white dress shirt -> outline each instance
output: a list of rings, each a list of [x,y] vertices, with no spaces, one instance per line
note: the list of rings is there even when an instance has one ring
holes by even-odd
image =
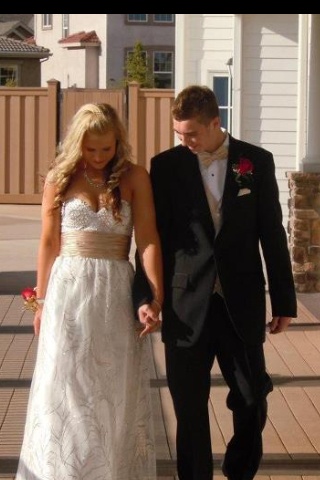
[[[222,225],[221,206],[225,183],[227,167],[227,162],[228,158],[218,159],[214,160],[208,167],[204,166],[198,156],[200,169],[212,217],[215,229],[215,235],[217,236]],[[213,292],[218,294],[223,297],[223,294],[219,278],[218,274],[213,288]],[[224,144],[227,148],[229,145],[229,137],[227,134]]]
[[[199,159],[199,164],[201,173],[206,191],[217,235],[221,226],[221,214],[220,210],[222,198],[224,190],[227,167],[227,157],[224,159],[215,160],[206,168]],[[229,137],[227,134],[224,144],[227,148],[229,144]],[[212,195],[213,199],[210,199],[208,196],[209,192]]]

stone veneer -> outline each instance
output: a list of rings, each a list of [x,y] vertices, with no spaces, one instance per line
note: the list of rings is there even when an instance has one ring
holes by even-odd
[[[289,245],[294,277],[295,287],[297,292],[310,293],[320,292],[320,173],[288,172],[287,175],[290,193],[289,206],[289,222],[288,226],[289,238]]]

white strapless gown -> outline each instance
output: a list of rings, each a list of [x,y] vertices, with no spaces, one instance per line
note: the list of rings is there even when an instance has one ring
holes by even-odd
[[[138,323],[134,318],[131,295],[133,272],[132,264],[126,260],[60,255],[53,265],[43,312],[36,363],[30,392],[24,437],[16,480],[156,480],[156,463],[151,403],[149,366],[151,362],[150,338],[139,339],[137,328]],[[75,198],[67,201],[62,207],[62,233],[87,231],[128,236],[128,244],[132,235],[132,217],[129,203],[122,201],[122,222],[117,224],[110,211],[103,209],[96,213],[83,201]]]

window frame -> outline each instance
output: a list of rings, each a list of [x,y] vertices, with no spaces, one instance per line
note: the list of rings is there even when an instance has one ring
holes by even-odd
[[[148,15],[150,14],[126,14],[127,16],[127,22],[131,24],[134,23],[141,24],[141,23],[145,24],[148,23]],[[145,15],[145,19],[137,18],[132,19],[131,20],[130,15]]]
[[[41,14],[42,16],[42,28],[43,30],[52,29],[53,25],[53,14]]]
[[[70,14],[62,14],[62,38],[66,38],[69,36],[70,24]]]
[[[170,80],[171,87],[154,87],[157,88],[174,88],[174,84],[175,80],[174,70],[175,54],[174,47],[170,48],[171,47],[156,47],[148,45],[143,45],[144,51],[143,49],[144,56],[145,54],[146,65],[149,69],[149,73],[152,74],[153,78],[156,82],[158,71],[156,72],[154,68],[155,64],[155,53],[161,52],[162,53],[171,54],[172,64],[172,72],[167,71],[163,72],[160,71],[160,77],[162,72],[170,75],[171,82]],[[126,62],[128,57],[133,51],[133,46],[132,48],[126,47],[124,54],[124,62]]]
[[[174,24],[174,14],[153,14],[153,22],[156,24]],[[171,15],[171,19],[156,19],[156,15]]]
[[[167,27],[175,27],[175,14],[123,14],[124,22],[127,25],[132,25],[130,26],[138,25],[142,26]],[[158,19],[160,20],[155,19],[155,15],[169,15],[172,17],[169,19]],[[136,15],[137,17],[142,15],[146,18],[134,18]]]
[[[14,87],[18,87],[20,83],[20,69],[18,65],[14,64],[9,64],[2,62],[0,64],[0,87],[6,87],[6,84],[2,82],[2,78],[6,78],[6,83],[8,80],[10,81],[14,80],[15,84]],[[12,78],[12,75],[8,75],[2,74],[2,70],[12,70],[14,73],[14,78]]]
[[[215,78],[222,78],[226,79],[227,83],[227,105],[221,105],[217,97],[220,112],[227,111],[227,124],[221,126],[224,128],[232,135],[233,111],[233,97],[232,80],[232,76],[228,72],[224,72],[210,72],[209,77],[209,83],[210,87],[215,94],[214,83]]]
[[[166,49],[156,49],[152,50],[152,71],[153,77],[156,83],[157,76],[159,79],[163,74],[163,76],[168,75],[170,76],[170,87],[155,87],[158,88],[173,88],[174,82],[174,51]],[[156,56],[156,54],[167,54],[171,55],[171,70],[155,70]]]

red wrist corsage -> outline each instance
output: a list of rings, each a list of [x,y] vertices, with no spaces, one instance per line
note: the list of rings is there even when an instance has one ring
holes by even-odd
[[[21,293],[22,297],[24,300],[24,306],[23,310],[31,310],[32,312],[36,312],[39,307],[40,301],[41,299],[37,299],[36,296],[36,290],[35,288],[27,287]]]

